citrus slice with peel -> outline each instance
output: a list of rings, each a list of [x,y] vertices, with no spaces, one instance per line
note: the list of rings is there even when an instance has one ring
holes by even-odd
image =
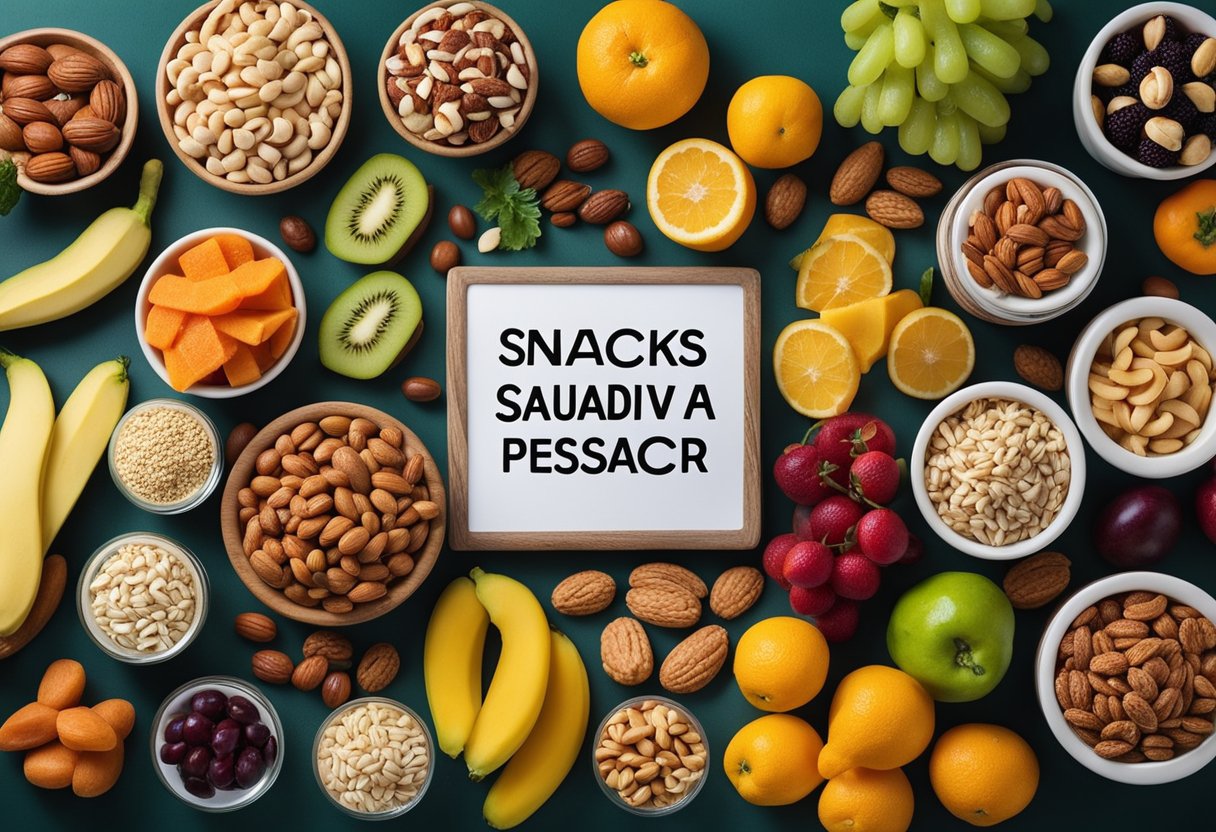
[[[779,335],[774,347],[773,359],[774,373],[779,391],[794,410],[812,419],[828,418],[846,411],[856,395],[860,380],[860,368],[852,347],[842,334],[834,328],[817,320],[802,320],[789,324]]]
[[[859,237],[850,233],[823,239],[810,249],[801,262],[796,287],[796,304],[800,307],[818,312],[889,294],[892,287],[892,273],[890,265],[879,251]]]
[[[853,214],[838,213],[830,215],[814,244],[830,237],[846,234],[857,236],[876,248],[883,256],[889,264],[893,263],[895,252],[895,241],[891,230],[867,217]],[[804,256],[810,251],[810,247],[789,260],[789,266],[797,272]]]
[[[887,360],[889,375],[895,387],[909,396],[929,400],[940,399],[959,388],[971,374],[975,359],[974,341],[966,324],[954,313],[935,307],[928,307],[910,312],[892,330]]]
[[[704,139],[687,139],[675,143],[661,152],[652,165],[647,181],[647,205],[653,221],[662,233],[679,244],[699,251],[720,251],[734,243],[744,232],[753,217],[756,206],[756,189],[751,173],[739,157],[723,145]]]

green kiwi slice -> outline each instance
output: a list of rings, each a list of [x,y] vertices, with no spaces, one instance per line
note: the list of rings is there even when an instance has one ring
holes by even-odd
[[[322,364],[335,372],[355,379],[369,379],[380,375],[398,362],[415,345],[422,330],[422,305],[418,294],[410,282],[399,274],[387,271],[378,271],[367,275],[350,286],[333,301],[323,316],[319,331],[319,351]]]
[[[417,238],[430,216],[432,192],[417,167],[399,155],[385,153],[373,156],[351,176],[333,201],[326,221],[325,244],[333,255],[349,262],[370,265],[388,264],[400,258]]]

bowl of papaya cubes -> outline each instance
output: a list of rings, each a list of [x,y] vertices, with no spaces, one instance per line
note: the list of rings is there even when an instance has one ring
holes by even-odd
[[[162,379],[176,391],[207,398],[231,398],[257,390],[277,377],[297,353],[305,329],[305,297],[299,274],[282,250],[266,239],[246,231],[232,228],[209,228],[190,233],[167,248],[148,268],[136,297],[135,320],[138,339],[146,359]]]

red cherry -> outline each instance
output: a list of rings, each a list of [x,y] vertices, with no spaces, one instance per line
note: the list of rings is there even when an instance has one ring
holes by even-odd
[[[788,590],[791,586],[789,581],[784,577],[784,565],[787,554],[792,547],[798,542],[798,538],[792,533],[786,533],[773,538],[766,546],[762,560],[764,571],[784,589]]]
[[[880,565],[886,565],[900,560],[908,548],[909,534],[905,524],[896,512],[886,508],[870,510],[858,521],[856,533],[858,547],[864,555]]]
[[[837,545],[843,543],[851,530],[866,512],[863,507],[848,497],[838,494],[823,500],[812,509],[809,522],[811,538],[822,541],[830,545]]]
[[[830,579],[833,569],[833,552],[825,545],[814,540],[798,542],[789,550],[785,558],[783,573],[787,581],[795,587],[812,588],[822,585]]]
[[[835,559],[831,581],[831,585],[836,594],[844,598],[855,600],[865,600],[877,593],[881,580],[881,575],[878,567],[873,561],[861,554],[852,553],[839,556]]]
[[[829,586],[824,585],[813,588],[806,588],[795,586],[790,591],[790,600],[791,608],[798,614],[809,616],[820,616],[826,613],[837,601],[835,593]]]

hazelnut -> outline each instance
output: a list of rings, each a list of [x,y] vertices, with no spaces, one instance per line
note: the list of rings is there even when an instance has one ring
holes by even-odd
[[[640,254],[643,249],[643,240],[636,227],[626,221],[620,220],[611,223],[605,228],[604,239],[606,247],[614,254],[621,257],[632,257]]]
[[[294,215],[290,215],[283,218],[280,223],[280,233],[286,245],[297,252],[306,253],[310,252],[316,247],[316,235],[308,222],[301,217]]]
[[[471,210],[463,205],[454,205],[450,210],[448,216],[448,222],[453,234],[461,239],[472,240],[476,233],[476,219]]]
[[[233,427],[227,438],[225,445],[225,457],[226,465],[231,469],[242,452],[259,430],[252,423],[242,422]]]
[[[442,276],[446,276],[449,271],[459,265],[461,257],[460,251],[456,244],[448,240],[442,240],[435,244],[430,255],[430,263],[433,269]]]

